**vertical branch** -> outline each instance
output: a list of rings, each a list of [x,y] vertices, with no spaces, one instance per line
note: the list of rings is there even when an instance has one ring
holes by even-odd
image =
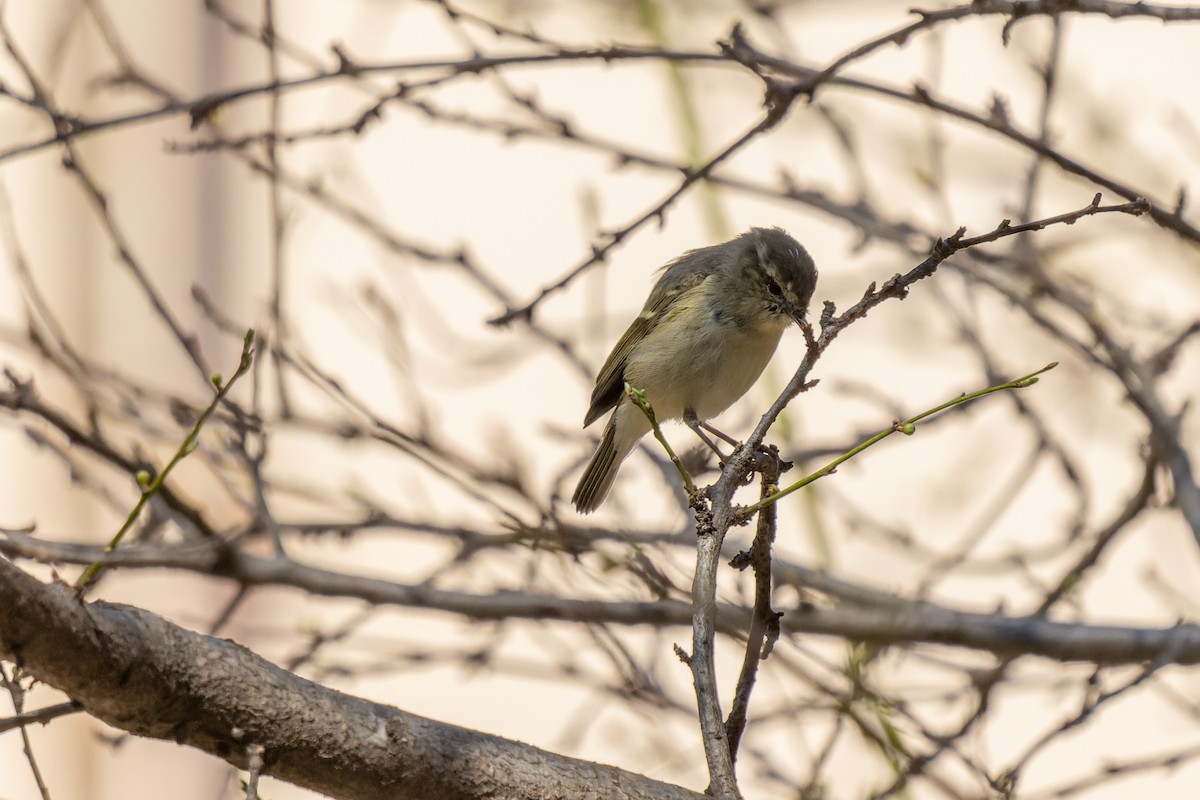
[[[280,166],[278,151],[281,111],[280,73],[274,0],[264,0],[264,15],[262,38],[266,48],[269,77],[268,128],[264,137],[265,158],[269,173],[269,211],[271,219],[271,284],[269,302],[271,320],[270,331],[277,345],[285,341],[285,324],[282,306],[284,291],[284,276],[285,221],[282,208],[282,189],[279,178]],[[268,357],[275,368],[280,412],[286,419],[289,415],[290,405],[283,373],[283,365],[278,346],[268,348]],[[258,396],[255,392],[256,406]]]
[[[771,608],[772,578],[771,570],[772,550],[776,532],[776,504],[771,504],[762,508],[758,515],[755,535],[749,553],[741,553],[732,564],[742,569],[749,565],[754,572],[755,586],[754,610],[747,638],[743,662],[730,712],[725,724],[731,759],[735,764],[740,740],[746,726],[750,696],[756,681],[759,662],[767,657],[779,632],[780,615]],[[775,461],[762,475],[760,499],[765,500],[778,490],[779,461]]]
[[[715,528],[706,509],[697,509],[697,557],[693,591],[693,653],[685,659],[692,672],[703,742],[710,780],[708,793],[722,800],[741,798],[734,774],[732,757],[720,704],[715,665],[716,601],[716,588],[721,549],[727,527]]]
[[[1039,117],[1037,140],[1048,148],[1050,144],[1049,117],[1057,81],[1058,66],[1062,51],[1063,31],[1063,21],[1060,15],[1053,15],[1052,20],[1052,36],[1045,62],[1041,69],[1043,85],[1042,99]],[[1022,207],[1018,215],[1020,221],[1027,221],[1033,218],[1037,191],[1040,175],[1047,158],[1041,153],[1035,151],[1026,177]],[[1018,239],[1018,243],[1031,241],[1029,236]]]
[[[674,102],[683,148],[684,159],[688,169],[696,169],[704,163],[705,146],[702,135],[704,128],[687,75],[680,63],[673,60],[665,60],[662,65],[669,80],[669,90]],[[700,194],[704,215],[710,232],[715,240],[727,238],[732,234],[727,216],[724,212],[716,186],[712,182],[706,181],[698,185],[697,190]],[[653,42],[664,51],[670,50],[670,43],[664,23],[664,10],[659,0],[635,0],[633,5],[640,24]]]
[[[290,412],[281,347],[286,338],[285,323],[282,308],[285,268],[285,221],[283,216],[278,149],[281,112],[280,78],[274,0],[264,0],[262,38],[266,49],[270,86],[268,109],[269,120],[264,142],[266,162],[269,169],[269,212],[271,220],[271,284],[269,302],[271,319],[270,328],[274,341],[265,351],[275,370],[277,397],[281,416],[288,419]],[[268,452],[267,432],[260,427],[256,430],[242,432],[240,447],[245,456],[255,489],[255,502],[277,555],[283,555],[282,537],[278,524],[268,506],[262,471]],[[252,409],[256,418],[262,418],[260,390],[262,383],[257,379],[253,382]]]

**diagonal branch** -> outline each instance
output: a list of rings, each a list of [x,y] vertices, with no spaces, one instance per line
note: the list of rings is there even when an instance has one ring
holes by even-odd
[[[191,632],[145,610],[117,604],[79,601],[65,583],[42,584],[6,560],[0,560],[0,606],[12,612],[0,615],[0,653],[21,663],[26,671],[69,694],[92,716],[137,735],[173,741],[207,752],[241,768],[247,768],[250,746],[261,747],[262,773],[335,797],[359,800],[425,800],[483,798],[672,798],[698,800],[703,795],[609,766],[568,758],[528,745],[431,720],[329,689],[286,671],[233,642]]]

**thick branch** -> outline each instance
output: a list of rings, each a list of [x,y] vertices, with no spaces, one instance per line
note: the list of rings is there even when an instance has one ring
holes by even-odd
[[[64,583],[42,584],[5,559],[0,562],[0,651],[41,680],[66,692],[91,715],[132,734],[184,743],[245,769],[248,749],[262,747],[263,773],[338,798],[420,799],[455,798],[702,798],[699,794],[612,767],[560,756],[528,745],[431,720],[325,688],[270,663],[238,644],[185,630],[149,612],[124,605],[81,601]]]

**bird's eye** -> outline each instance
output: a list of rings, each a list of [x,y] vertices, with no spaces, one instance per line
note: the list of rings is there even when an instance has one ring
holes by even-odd
[[[775,280],[768,278],[767,281],[767,287],[769,292],[775,297],[780,298],[783,296],[782,290]]]

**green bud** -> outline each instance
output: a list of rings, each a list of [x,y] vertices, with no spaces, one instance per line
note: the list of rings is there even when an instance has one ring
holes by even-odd
[[[151,476],[148,470],[143,469],[137,471],[135,474],[135,479],[139,487],[145,488],[148,487],[151,481]]]
[[[902,433],[907,436],[912,436],[915,432],[916,428],[915,424],[910,422],[904,424],[901,428]]]

